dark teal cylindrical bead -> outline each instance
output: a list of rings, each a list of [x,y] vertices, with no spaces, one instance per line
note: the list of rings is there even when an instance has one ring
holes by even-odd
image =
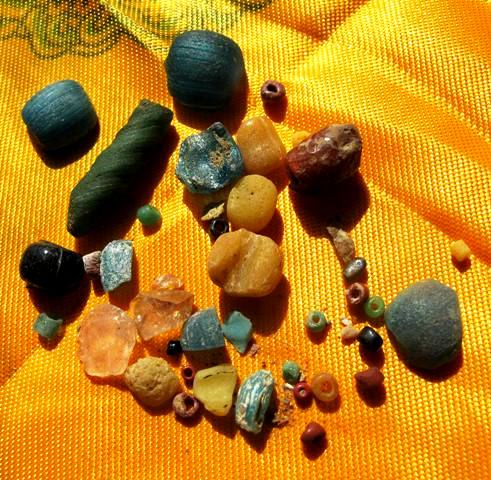
[[[215,32],[203,30],[187,31],[175,38],[170,48],[165,64],[169,92],[182,105],[199,109],[219,109],[225,105],[239,87],[245,74],[243,55],[239,46],[230,38]]]
[[[41,90],[28,100],[22,111],[22,117],[30,134],[42,149],[49,151],[53,151],[72,146],[88,135],[96,126],[98,122],[97,115],[89,98],[80,84],[72,80],[63,80],[50,84]]]

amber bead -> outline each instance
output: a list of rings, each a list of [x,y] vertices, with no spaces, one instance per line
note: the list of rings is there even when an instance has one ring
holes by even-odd
[[[283,165],[283,161],[286,154],[286,150],[273,124],[269,118],[265,117],[255,117],[244,121],[237,132],[237,144],[242,154],[245,169],[246,173],[254,174],[266,175]]]
[[[338,384],[335,378],[328,373],[324,372],[318,374],[314,376],[311,383],[313,393],[317,400],[327,403],[332,401],[336,399],[338,395],[339,391]]]
[[[348,305],[353,306],[358,306],[363,305],[369,296],[369,290],[366,284],[356,282],[351,284],[346,291],[346,297]]]

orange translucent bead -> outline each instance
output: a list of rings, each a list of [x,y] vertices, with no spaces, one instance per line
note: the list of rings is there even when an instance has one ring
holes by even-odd
[[[284,164],[283,160],[286,154],[286,150],[273,124],[269,118],[264,117],[254,117],[244,121],[237,132],[237,144],[242,154],[246,174],[253,174],[266,175],[275,170]]]
[[[330,402],[336,399],[339,393],[338,383],[334,377],[328,373],[324,372],[315,375],[311,381],[311,385],[313,393],[317,400],[325,403]]]

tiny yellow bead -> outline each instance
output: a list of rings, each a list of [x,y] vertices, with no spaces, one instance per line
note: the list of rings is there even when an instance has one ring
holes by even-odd
[[[297,131],[292,134],[292,147],[296,146],[311,135],[309,132],[305,131]]]
[[[451,254],[455,259],[456,261],[461,262],[465,261],[465,260],[469,259],[470,255],[471,255],[471,251],[467,244],[466,244],[464,240],[458,240],[454,242],[450,245]]]

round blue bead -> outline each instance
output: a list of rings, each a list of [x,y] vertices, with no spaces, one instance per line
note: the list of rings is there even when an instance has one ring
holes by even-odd
[[[97,115],[89,98],[80,84],[72,80],[63,80],[51,84],[36,93],[25,105],[22,111],[22,117],[31,135],[41,148],[47,151],[52,151],[71,146],[81,140],[95,128],[98,122]]]
[[[175,38],[170,48],[168,56],[165,62],[169,92],[182,105],[199,109],[218,109],[224,106],[239,87],[245,74],[244,61],[240,47],[230,38],[215,32],[203,30],[187,31]]]

